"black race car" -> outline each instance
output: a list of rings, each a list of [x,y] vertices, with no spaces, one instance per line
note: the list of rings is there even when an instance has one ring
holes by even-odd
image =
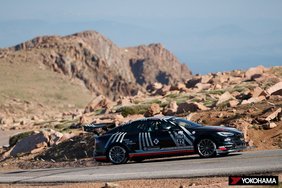
[[[177,117],[168,117],[156,117],[146,118],[130,122],[117,127],[109,131],[102,135],[95,138],[96,144],[94,155],[95,161],[109,161],[115,164],[119,164],[126,163],[129,159],[135,161],[141,161],[147,158],[172,156],[198,153],[202,157],[213,157],[217,155],[226,155],[231,152],[241,151],[246,148],[243,133],[234,128],[230,128],[222,126],[205,126]],[[85,126],[85,130],[90,130],[103,127],[103,125],[88,124],[90,125]]]

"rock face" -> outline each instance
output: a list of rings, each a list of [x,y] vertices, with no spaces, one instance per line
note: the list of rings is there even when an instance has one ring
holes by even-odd
[[[30,61],[44,65],[48,68],[74,79],[80,80],[90,91],[97,95],[103,95],[112,99],[116,99],[120,96],[136,95],[139,90],[145,90],[146,86],[152,83],[158,82],[162,84],[173,84],[179,81],[183,82],[190,78],[191,73],[187,67],[179,62],[175,56],[160,44],[153,44],[127,48],[120,48],[100,34],[94,31],[86,31],[63,37],[57,36],[52,36],[38,37],[32,40],[23,43],[11,48],[5,49],[0,49],[0,54],[6,54],[0,58],[4,58],[9,62],[17,61],[22,62]]]

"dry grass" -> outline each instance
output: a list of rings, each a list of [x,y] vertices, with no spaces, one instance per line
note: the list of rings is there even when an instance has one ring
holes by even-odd
[[[27,62],[18,62],[14,63],[4,62],[0,59],[0,104],[2,104],[9,99],[14,98],[33,102],[34,101],[47,106],[58,108],[64,108],[68,106],[83,107],[92,99],[91,95],[89,91],[80,84],[78,82],[72,81],[64,76],[54,72],[50,70],[45,70],[44,66],[38,64]]]

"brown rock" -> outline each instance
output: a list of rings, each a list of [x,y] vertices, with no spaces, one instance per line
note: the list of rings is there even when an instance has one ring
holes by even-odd
[[[147,117],[153,116],[160,113],[161,111],[159,104],[154,103],[148,108],[147,112],[145,112],[144,116]]]
[[[267,94],[264,90],[259,87],[257,87],[251,92],[252,96],[253,97],[266,96]]]
[[[247,100],[243,100],[241,103],[242,105],[247,104],[255,103],[260,102],[266,99],[266,97],[264,96],[261,96],[257,97],[253,97]]]
[[[49,134],[50,141],[49,142],[49,143],[51,146],[59,143],[59,141],[64,134],[53,130],[51,130]]]
[[[10,154],[12,156],[17,156],[17,154],[24,153],[29,153],[33,150],[37,148],[37,146],[42,146],[47,145],[47,144],[49,141],[49,137],[42,132],[37,134],[31,135],[21,140],[17,143],[13,149]]]
[[[239,101],[235,99],[234,100],[230,100],[229,102],[229,106],[232,107],[236,107],[239,103]]]
[[[201,78],[198,76],[192,78],[186,82],[186,87],[189,88],[194,88],[196,85],[197,84],[201,82]]]
[[[132,105],[131,99],[128,97],[123,97],[123,98],[118,100],[117,103],[119,105],[124,106],[128,106]]]
[[[264,130],[265,129],[271,129],[277,127],[277,125],[273,122],[269,122],[263,125]]]
[[[179,90],[180,91],[182,89],[186,88],[186,85],[183,83],[179,83],[179,82],[175,85],[171,86],[170,90],[172,91],[175,90]]]
[[[266,92],[270,95],[278,95],[282,96],[282,82],[280,82],[276,84],[267,89]]]
[[[201,83],[209,83],[213,77],[214,76],[208,75],[202,75],[201,78]]]
[[[161,89],[163,86],[161,83],[157,82],[156,82],[152,85],[152,89],[155,90]]]
[[[104,188],[117,188],[120,186],[118,184],[110,182],[106,182]]]
[[[196,112],[194,111],[202,110],[206,110],[210,109],[206,107],[200,103],[195,102],[191,102],[187,101],[187,102],[182,103],[178,105],[177,113]]]
[[[83,125],[86,124],[91,123],[93,120],[93,118],[88,116],[88,115],[85,114],[81,116],[79,122],[79,123]]]
[[[222,103],[229,100],[234,99],[234,97],[227,91],[226,92],[222,94],[219,98],[219,99],[216,104],[217,106]]]
[[[165,115],[172,116],[170,115],[175,115],[177,111],[178,106],[176,102],[177,101],[173,101],[169,103],[169,105],[164,108],[163,113]]]
[[[264,72],[266,69],[265,67],[261,66],[256,66],[258,67],[253,67],[248,69],[245,73],[245,78],[248,80],[253,80],[257,78],[261,77],[261,76]]]
[[[74,133],[64,133],[62,137],[60,137],[60,139],[56,141],[55,145],[56,143],[56,145],[60,143],[70,139],[78,135]]]
[[[195,87],[200,90],[205,90],[213,88],[212,87],[212,85],[208,83],[198,83],[198,85],[197,83]]]
[[[280,112],[281,114],[281,108],[279,108],[265,118],[266,121],[270,121],[276,118],[276,116],[277,118]]]
[[[168,94],[170,90],[171,86],[167,85],[164,85],[162,88],[155,91],[154,95],[160,95],[164,96]]]
[[[105,108],[109,107],[110,102],[109,100],[104,97],[106,96],[100,95],[99,96],[93,99],[85,108],[84,113],[87,113],[95,111],[98,109]]]

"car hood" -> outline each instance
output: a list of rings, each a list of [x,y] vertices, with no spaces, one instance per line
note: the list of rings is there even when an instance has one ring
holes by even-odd
[[[224,126],[198,126],[200,127],[196,127],[190,128],[191,127],[186,127],[189,131],[189,129],[200,131],[205,131],[209,132],[207,131],[216,132],[230,132],[235,133],[239,134],[237,133],[241,134],[242,132],[235,128],[228,127]]]

